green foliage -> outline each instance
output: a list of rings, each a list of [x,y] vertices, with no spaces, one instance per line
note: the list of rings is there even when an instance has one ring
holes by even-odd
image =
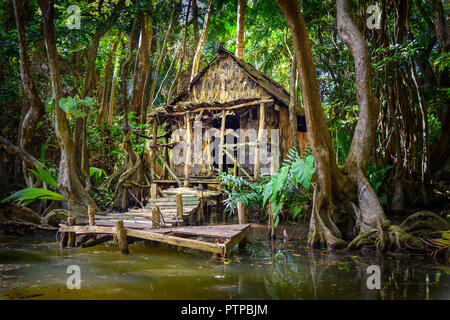
[[[62,195],[56,192],[47,189],[41,188],[29,188],[20,190],[6,198],[1,201],[2,203],[12,201],[14,202],[25,201],[23,204],[25,206],[35,201],[40,199],[44,200],[65,201],[71,201]],[[45,183],[50,186],[56,189],[58,188],[57,179],[48,172],[39,166],[35,166],[37,170],[29,169],[37,178]]]
[[[387,197],[386,193],[382,192],[380,188],[385,181],[388,171],[394,166],[388,165],[380,165],[376,167],[370,164],[368,164],[367,169],[367,173],[366,175],[369,182],[372,186],[377,194],[381,203],[383,204],[387,201]]]
[[[90,177],[94,176],[96,180],[98,186],[99,185],[100,185],[102,181],[102,177],[107,177],[105,170],[98,168],[94,167],[90,167]]]
[[[42,199],[60,201],[70,201],[62,195],[53,191],[41,188],[28,188],[19,191],[4,199],[0,202],[2,203],[11,201],[15,202],[22,201],[27,201],[23,205],[25,206],[36,200]]]
[[[59,100],[59,106],[66,114],[66,116],[69,120],[72,116],[74,119],[81,118],[86,117],[86,113],[82,110],[80,106],[82,105],[88,107],[92,107],[94,102],[94,99],[89,97],[83,98],[85,99],[79,99],[78,95],[74,97],[76,98],[70,97],[70,96],[66,98],[64,97]]]
[[[42,168],[38,165],[36,166],[37,170],[38,171],[31,169],[29,170],[40,180],[44,182],[50,186],[56,189],[58,188],[58,185],[56,179],[48,172]]]
[[[106,188],[102,188],[100,189],[95,189],[89,192],[90,195],[95,202],[99,207],[102,210],[106,210],[112,206],[114,199],[114,191],[109,190]]]
[[[275,225],[279,224],[280,215],[284,208],[288,208],[294,218],[299,217],[307,202],[311,200],[311,195],[308,190],[310,188],[312,175],[315,171],[313,155],[308,152],[305,156],[301,157],[296,149],[290,149],[279,171],[274,174],[269,178],[265,178],[260,182],[256,184],[249,183],[241,177],[236,177],[227,173],[219,173],[218,179],[225,184],[226,188],[227,198],[224,202],[226,211],[230,214],[236,210],[238,202],[244,202],[248,208],[266,208],[269,204],[273,213]]]

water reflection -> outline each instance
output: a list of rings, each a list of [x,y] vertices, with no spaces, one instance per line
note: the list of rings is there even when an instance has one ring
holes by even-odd
[[[196,251],[163,245],[150,247],[137,243],[130,246],[132,254],[127,256],[121,255],[115,247],[100,246],[84,249],[59,250],[52,235],[35,238],[0,237],[0,299],[450,299],[450,267],[431,264],[419,256],[402,259],[332,253],[318,250],[307,250],[304,239],[295,239],[287,241],[266,242],[266,233],[255,229],[251,236],[251,243],[244,254],[238,254],[237,249],[226,263],[212,260],[210,256]],[[74,264],[81,267],[81,290],[70,290],[66,288],[67,267]],[[370,290],[367,286],[367,268],[371,265],[379,265],[381,272],[381,290]]]

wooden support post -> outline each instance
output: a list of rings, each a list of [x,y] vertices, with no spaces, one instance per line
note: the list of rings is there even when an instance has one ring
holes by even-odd
[[[92,205],[88,205],[88,209],[89,223],[90,226],[94,226],[95,224],[95,210],[93,206]]]
[[[114,221],[115,226],[116,230],[117,239],[119,243],[119,246],[121,253],[125,254],[129,254],[128,245],[126,234],[126,230],[125,229],[123,220],[118,220],[120,221]]]
[[[238,172],[237,171],[238,166],[237,168],[237,159],[234,159],[234,160],[233,175],[236,176],[237,176]]]
[[[255,160],[254,173],[254,177],[255,181],[258,178],[260,170],[260,145],[263,138],[263,136],[265,125],[265,104],[261,102],[260,107],[259,118],[258,139],[255,152]]]
[[[238,202],[237,210],[238,212],[238,218],[239,224],[245,224],[247,223],[246,214],[246,208],[245,203],[241,202]]]
[[[184,171],[185,178],[184,183],[184,187],[189,187],[189,169],[191,164],[192,150],[192,127],[189,110],[186,113],[186,155]]]
[[[156,183],[152,183],[151,185],[150,192],[150,197],[153,199],[157,198],[157,185]]]
[[[199,205],[197,211],[197,221],[200,222],[201,220],[201,224],[205,223],[204,208],[204,203],[203,192],[199,191],[198,193],[200,193],[200,200]]]
[[[245,203],[241,202],[238,202],[237,208],[238,214],[238,218],[239,224],[245,224],[247,223],[246,212],[246,208]],[[248,237],[246,237],[239,243],[238,248],[240,250],[246,249],[245,248],[246,244],[249,242]]]
[[[273,212],[270,205],[270,200],[269,198],[268,211],[269,216],[268,227],[268,237],[270,241],[274,241],[275,239],[274,223],[274,219]]]
[[[76,237],[74,232],[69,232],[68,235],[68,247],[75,247],[75,245]],[[75,221],[75,218],[70,215],[72,214],[69,213],[67,221],[67,225],[69,226],[73,226]]]
[[[153,120],[153,139],[152,143],[154,147],[152,148],[151,149],[151,155],[150,159],[151,163],[150,167],[151,177],[152,181],[156,179],[156,169],[155,171],[156,163],[156,157],[157,149],[156,147],[157,143],[158,123],[158,119],[156,116]]]
[[[169,158],[168,148],[166,147],[163,148],[163,153],[162,157],[164,158],[166,163],[167,163],[170,161]],[[167,167],[165,166],[163,166],[163,169],[161,179],[163,180],[167,179],[168,173]],[[168,138],[166,135],[164,138],[164,144],[167,145],[168,143]]]
[[[218,160],[219,162],[219,171],[222,172],[223,172],[224,158],[223,160],[224,154],[225,134],[226,113],[225,109],[224,108],[222,111],[221,119],[221,123],[220,140]]]
[[[183,221],[183,206],[182,195],[181,193],[177,193],[176,197],[176,201],[177,215],[179,220]]]
[[[158,208],[157,207],[153,207],[152,210],[152,224],[153,228],[159,228],[161,224],[160,212]]]

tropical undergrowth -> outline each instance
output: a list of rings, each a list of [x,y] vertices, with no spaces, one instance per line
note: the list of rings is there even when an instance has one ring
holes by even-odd
[[[224,201],[225,211],[229,214],[233,214],[236,210],[238,202],[243,202],[247,208],[262,212],[272,211],[275,226],[279,225],[280,219],[292,223],[297,223],[300,217],[304,216],[312,200],[312,193],[310,189],[312,176],[315,171],[314,160],[313,156],[309,149],[302,156],[295,148],[291,148],[282,163],[281,167],[276,173],[269,177],[262,176],[259,182],[253,183],[246,180],[242,177],[237,177],[229,173],[223,172],[219,173],[218,179],[225,187],[224,191],[227,196]]]

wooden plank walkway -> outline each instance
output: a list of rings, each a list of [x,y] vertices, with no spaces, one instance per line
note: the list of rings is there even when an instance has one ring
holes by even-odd
[[[103,243],[111,239],[115,236],[122,252],[128,253],[128,240],[139,239],[150,240],[214,253],[218,255],[223,256],[239,243],[246,244],[250,230],[250,225],[245,220],[239,219],[240,224],[230,225],[196,226],[182,226],[184,220],[194,214],[198,216],[203,213],[204,202],[221,194],[214,191],[204,191],[192,188],[170,188],[163,191],[164,197],[149,199],[147,207],[140,209],[133,209],[126,213],[111,212],[94,215],[92,206],[89,210],[89,221],[74,226],[70,217],[67,224],[60,224],[59,231],[63,233],[62,247],[66,246],[77,246],[76,239],[79,235],[78,245],[85,247]]]
[[[210,199],[211,199],[221,194],[215,191],[202,191],[192,188],[181,187],[179,188],[171,188],[163,190],[164,197],[154,198],[150,198],[145,208],[130,210],[128,214],[151,217],[153,207],[158,207],[161,213],[166,226],[179,226],[185,219],[197,214],[201,215],[200,210],[203,210],[203,204]],[[177,194],[181,194],[182,199],[183,219],[178,215],[177,204]]]
[[[126,237],[130,237],[147,240],[150,240],[213,253],[223,256],[248,236],[250,232],[250,224],[244,224],[205,226],[192,226],[156,229],[152,227],[150,223],[132,221],[115,220],[113,218],[95,220],[95,225],[78,225],[72,226],[64,224],[60,224],[59,231],[65,233],[74,233],[74,237],[82,235],[117,235],[118,233],[116,222],[123,221]],[[198,240],[199,236],[202,240]],[[188,238],[195,237],[196,239]]]

